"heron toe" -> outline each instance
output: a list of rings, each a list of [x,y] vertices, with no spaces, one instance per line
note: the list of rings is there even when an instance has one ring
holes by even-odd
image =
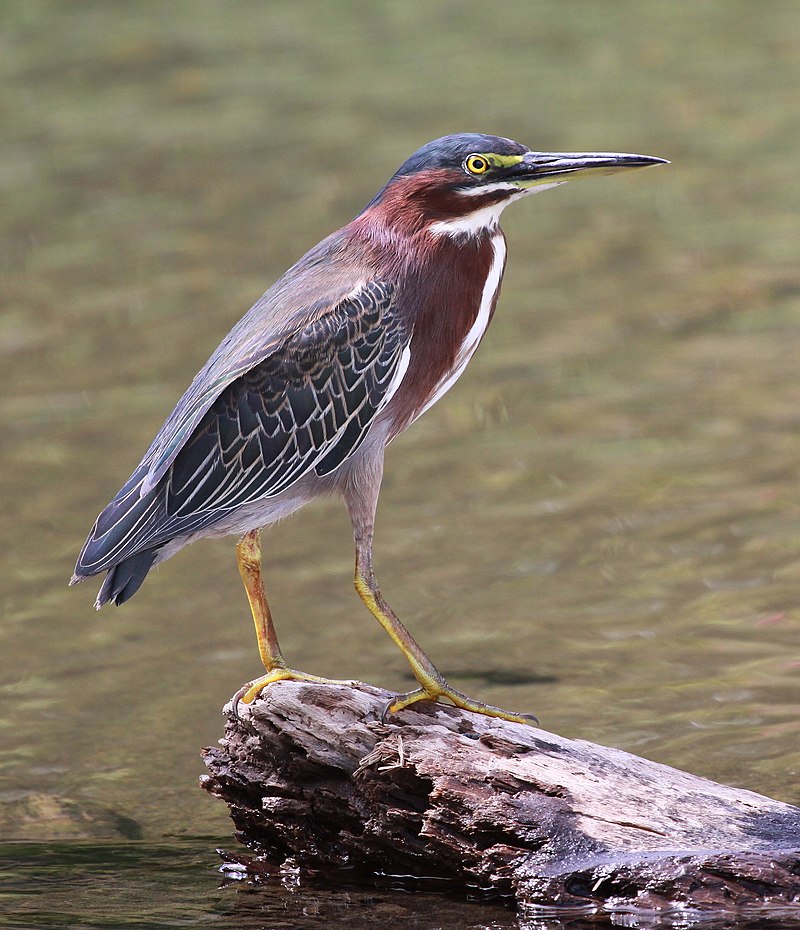
[[[335,680],[313,675],[283,666],[275,668],[265,675],[243,685],[234,695],[232,699],[232,712],[236,720],[240,719],[238,710],[240,702],[249,706],[269,684],[285,680],[302,681],[330,685],[337,685],[351,687],[355,683],[351,680]]]
[[[381,716],[383,721],[388,714],[394,714],[407,707],[424,700],[435,702],[443,697],[458,708],[487,716],[527,725],[538,726],[539,722],[537,717],[531,714],[525,714],[507,711],[501,708],[475,700],[455,689],[442,679],[440,682],[432,683],[428,688],[422,687],[400,695],[396,696],[394,700],[388,703]]]

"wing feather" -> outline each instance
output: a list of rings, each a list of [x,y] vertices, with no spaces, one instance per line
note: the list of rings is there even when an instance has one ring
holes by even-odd
[[[251,367],[224,386],[199,419],[154,488],[142,495],[141,488],[152,462],[147,456],[125,487],[101,515],[79,558],[76,575],[95,574],[144,549],[157,547],[177,536],[209,527],[239,507],[280,494],[313,469],[319,476],[331,473],[359,448],[378,412],[386,405],[407,367],[410,335],[397,309],[393,285],[377,279],[300,326]]]

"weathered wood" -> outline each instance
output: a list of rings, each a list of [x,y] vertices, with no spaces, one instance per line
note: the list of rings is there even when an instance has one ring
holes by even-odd
[[[251,868],[269,868],[287,859],[307,870],[343,871],[349,881],[378,873],[446,877],[458,886],[512,896],[521,908],[551,906],[602,909],[689,907],[724,909],[766,906],[800,908],[800,809],[748,791],[731,788],[618,750],[464,712],[445,705],[419,704],[381,725],[379,715],[391,695],[373,688],[283,682],[272,686],[237,721],[229,714],[224,740],[203,752],[210,775],[202,777],[204,788],[227,802],[240,840],[261,855],[264,866],[254,866],[252,857],[240,857]]]

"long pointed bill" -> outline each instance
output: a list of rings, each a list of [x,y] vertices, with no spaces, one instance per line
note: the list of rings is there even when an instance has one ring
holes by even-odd
[[[667,160],[657,157],[633,154],[607,153],[537,153],[531,152],[523,156],[520,162],[509,171],[508,180],[523,190],[546,184],[562,183],[577,176],[600,175],[609,175],[626,170],[647,167],[660,164],[670,164]]]

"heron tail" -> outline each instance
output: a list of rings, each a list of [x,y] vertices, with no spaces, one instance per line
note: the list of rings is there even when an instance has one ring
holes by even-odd
[[[156,549],[141,551],[133,555],[112,567],[108,572],[96,599],[95,606],[98,610],[106,603],[111,602],[118,606],[131,598],[138,590],[154,563],[157,553]]]

